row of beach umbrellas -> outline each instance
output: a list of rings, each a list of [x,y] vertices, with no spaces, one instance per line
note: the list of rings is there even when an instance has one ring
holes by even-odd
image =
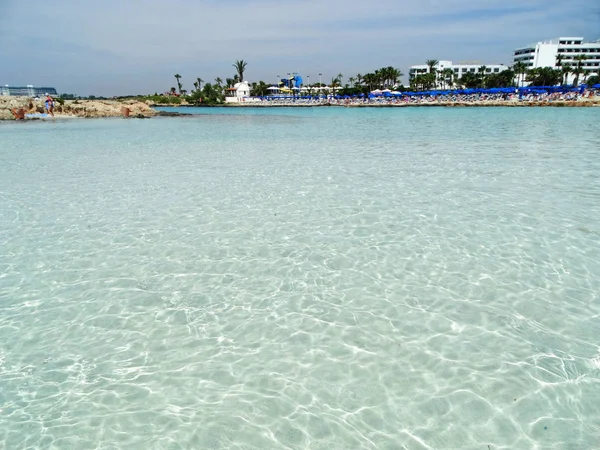
[[[485,89],[481,88],[471,89],[447,90],[438,90],[411,92],[401,92],[386,90],[376,90],[368,94],[368,98],[388,97],[421,96],[467,95],[478,94],[513,94],[518,93],[519,95],[555,93],[583,92],[588,86],[582,85],[578,87],[568,86],[532,86],[517,88],[493,88]],[[260,97],[268,99],[312,99],[325,98],[324,96],[316,95],[312,96],[308,95],[293,96],[287,95],[273,95],[268,97]],[[365,94],[361,94],[355,95],[337,95],[333,97],[336,99],[343,99],[364,98]],[[596,84],[588,88],[596,89],[600,89],[600,84]]]

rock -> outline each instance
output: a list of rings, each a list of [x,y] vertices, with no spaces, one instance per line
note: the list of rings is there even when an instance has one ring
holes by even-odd
[[[56,102],[54,111],[57,118],[63,115],[82,117],[123,117],[123,107],[130,111],[130,116],[142,115],[144,118],[156,116],[158,113],[145,103],[133,100],[124,102],[120,102],[111,100],[66,100],[61,108]],[[0,120],[14,120],[14,117],[10,110],[14,108],[18,109],[23,108],[25,113],[34,112],[45,113],[44,102],[44,98],[37,101],[26,97],[0,96]]]
[[[183,114],[178,112],[160,111],[158,112],[158,116],[165,117],[178,117],[183,116],[188,114]]]

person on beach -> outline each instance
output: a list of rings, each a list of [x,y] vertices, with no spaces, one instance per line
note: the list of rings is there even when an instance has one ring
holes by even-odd
[[[45,107],[48,113],[53,117],[54,117],[53,111],[54,101],[52,97],[47,93],[46,94]]]

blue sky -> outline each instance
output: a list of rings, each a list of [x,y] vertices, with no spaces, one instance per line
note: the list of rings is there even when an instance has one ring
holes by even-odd
[[[106,0],[100,2],[85,0],[0,0],[0,84],[27,84],[56,86],[59,91],[80,94],[112,95],[162,92],[174,85],[173,73],[181,73],[185,87],[189,89],[197,76],[207,81],[234,75],[232,64],[237,58],[248,61],[246,77],[249,81],[276,81],[276,76],[296,71],[316,82],[321,71],[324,81],[339,73],[347,77],[383,66],[394,66],[407,73],[410,65],[424,63],[425,59],[477,60],[483,63],[511,63],[512,49],[529,43],[560,36],[583,36],[589,40],[600,39],[600,7],[597,0],[424,0],[408,2],[385,0],[370,2],[355,0]]]

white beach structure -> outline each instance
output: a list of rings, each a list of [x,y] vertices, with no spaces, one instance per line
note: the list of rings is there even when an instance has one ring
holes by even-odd
[[[235,84],[232,88],[228,88],[226,91],[226,95],[225,99],[226,103],[239,103],[244,102],[259,101],[257,99],[250,97],[250,86],[248,81],[243,81]]]
[[[598,75],[600,71],[600,39],[593,42],[584,42],[584,37],[560,37],[553,39],[539,42],[518,48],[514,52],[514,63],[521,62],[525,64],[528,69],[545,67],[558,68],[557,61],[558,55],[562,55],[562,65],[568,64],[573,67],[577,65],[576,57],[580,55],[586,56],[586,58],[582,63],[582,67],[584,72],[582,76],[583,80],[593,75]],[[567,84],[573,84],[575,75],[570,73],[567,78]]]
[[[481,67],[485,66],[485,74],[499,73],[509,68],[502,64],[486,64],[476,61],[472,61],[455,64],[451,61],[447,60],[440,60],[434,68],[437,72],[447,69],[453,70],[454,88],[458,87],[456,81],[467,73],[478,73]],[[429,73],[429,65],[424,64],[420,65],[414,65],[409,68],[409,80],[411,81],[418,75]],[[437,81],[436,89],[449,88],[440,77]]]

